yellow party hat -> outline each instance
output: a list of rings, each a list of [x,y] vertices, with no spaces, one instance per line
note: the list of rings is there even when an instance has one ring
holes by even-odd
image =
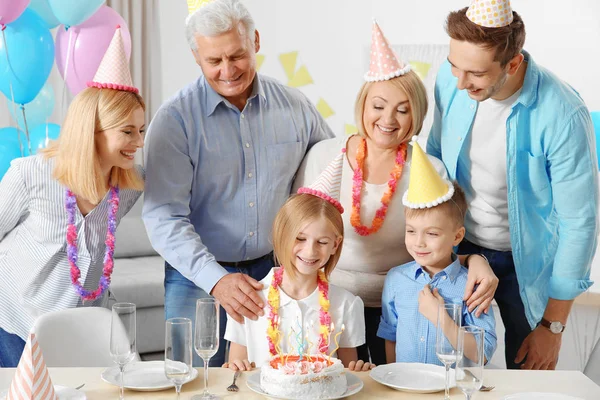
[[[509,0],[472,0],[466,14],[469,20],[483,27],[494,28],[503,27],[509,25],[513,20],[513,11]]]
[[[413,147],[410,168],[410,173],[409,186],[403,197],[403,204],[410,208],[429,208],[434,207],[450,199],[454,193],[454,188],[452,183],[442,178],[438,173],[428,157],[417,142],[417,137],[413,136],[411,143]]]

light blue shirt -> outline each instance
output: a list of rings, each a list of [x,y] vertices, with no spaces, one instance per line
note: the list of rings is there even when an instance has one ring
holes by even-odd
[[[161,106],[149,127],[145,148],[146,185],[143,217],[152,245],[163,258],[184,276],[208,293],[227,272],[216,261],[234,262],[258,258],[272,251],[270,239],[271,225],[278,210],[289,196],[294,176],[307,150],[315,143],[334,135],[316,109],[300,91],[285,86],[270,78],[257,74],[250,96],[242,112],[214,91],[202,76]]]
[[[597,244],[598,228],[597,217],[598,191],[597,160],[594,131],[589,111],[576,91],[547,70],[537,65],[528,53],[524,52],[527,68],[522,90],[506,122],[507,192],[511,244],[516,271],[526,315],[532,328],[541,320],[549,298],[561,300],[571,300],[589,288],[593,282],[589,280],[591,264]],[[470,99],[466,91],[456,89],[457,80],[451,73],[450,63],[445,62],[438,73],[435,89],[434,123],[428,140],[427,151],[444,162],[452,179],[456,179],[463,188],[469,185],[458,166],[467,164],[458,160],[469,156],[461,149],[471,129],[479,103]]]
[[[382,298],[382,315],[377,335],[382,338],[396,343],[396,362],[416,362],[443,365],[436,355],[435,349],[436,343],[436,326],[420,313],[418,299],[419,293],[428,283],[432,291],[436,287],[447,304],[463,303],[463,296],[467,281],[468,272],[456,258],[447,268],[431,277],[420,265],[413,261],[391,269],[386,276]],[[477,326],[485,329],[484,354],[488,362],[492,357],[496,349],[497,341],[495,329],[495,320],[491,307],[488,314],[483,313],[478,319],[473,312],[468,312],[467,305],[463,304],[462,322],[461,326]]]

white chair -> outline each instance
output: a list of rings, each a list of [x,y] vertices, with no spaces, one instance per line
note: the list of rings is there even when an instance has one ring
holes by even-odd
[[[588,361],[583,371],[585,375],[597,384],[600,385],[600,339],[594,347],[591,353]]]
[[[44,314],[37,318],[32,329],[42,350],[45,362],[48,367],[106,367],[115,365],[110,354],[111,311],[105,308],[97,307],[82,307],[62,310]],[[140,360],[137,352],[134,360]]]

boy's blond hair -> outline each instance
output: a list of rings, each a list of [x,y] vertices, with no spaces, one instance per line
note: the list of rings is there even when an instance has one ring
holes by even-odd
[[[425,215],[435,210],[440,212],[451,220],[457,228],[464,226],[464,219],[468,206],[464,192],[457,182],[453,180],[454,193],[451,199],[433,207],[428,208],[416,209],[405,207],[405,216],[407,219]]]
[[[330,224],[336,236],[340,241],[337,251],[329,258],[324,267],[325,275],[329,276],[339,259],[343,243],[343,222],[340,212],[329,202],[311,194],[296,194],[289,198],[276,215],[273,225],[272,235],[275,258],[277,264],[283,266],[285,270],[290,276],[294,277],[296,273],[293,251],[297,236],[303,227],[318,218],[325,218]]]
[[[55,163],[53,173],[53,177],[63,185],[69,188],[75,195],[83,198],[94,204],[98,204],[104,197],[108,189],[108,185],[101,173],[101,168],[95,142],[95,134],[110,129],[120,126],[131,114],[135,109],[140,108],[145,111],[145,104],[141,96],[131,92],[91,87],[84,90],[77,95],[69,107],[58,139],[41,152],[47,158],[53,158]],[[128,169],[113,167],[110,178],[110,184],[125,189],[143,190],[144,183],[136,168]]]

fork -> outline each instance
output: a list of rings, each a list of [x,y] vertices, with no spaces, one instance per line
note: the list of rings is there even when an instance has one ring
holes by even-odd
[[[487,392],[492,390],[496,387],[494,386],[488,386],[482,385],[480,389],[478,390],[480,391]]]
[[[239,370],[235,372],[233,379],[233,383],[229,386],[227,387],[227,391],[234,392],[238,392],[239,390],[239,389],[235,382],[236,382],[236,380],[239,376],[241,373],[241,371]]]

